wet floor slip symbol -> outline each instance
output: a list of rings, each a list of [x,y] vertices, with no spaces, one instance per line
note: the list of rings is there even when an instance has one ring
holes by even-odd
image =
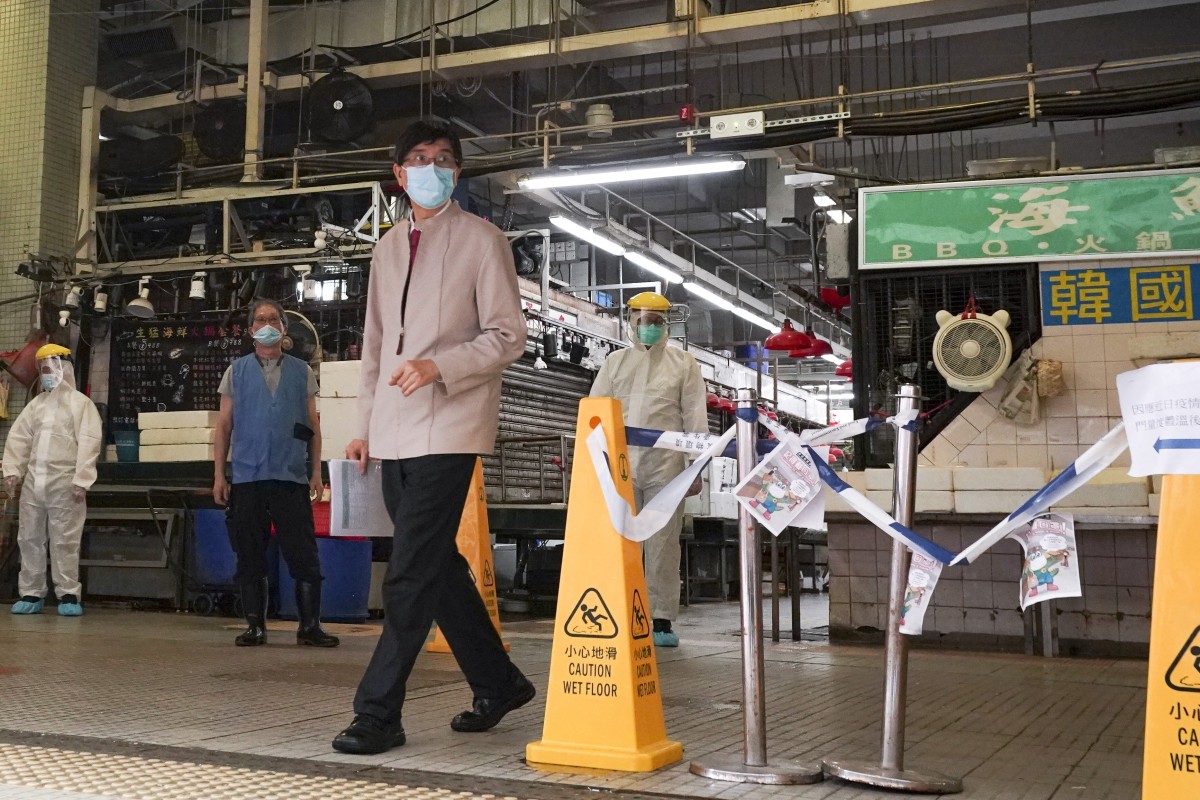
[[[590,588],[583,593],[564,625],[564,630],[569,636],[587,638],[613,638],[617,636],[618,630],[617,623],[602,597],[596,589]]]
[[[633,593],[632,602],[632,619],[631,623],[632,639],[638,639],[645,638],[649,636],[651,632],[649,621],[640,592],[636,588]]]
[[[494,585],[494,576],[491,563],[486,561],[485,560],[483,567],[483,574],[484,578],[483,585],[489,587]]]
[[[1191,634],[1171,664],[1165,676],[1167,684],[1173,689],[1180,691],[1200,692],[1200,625]]]

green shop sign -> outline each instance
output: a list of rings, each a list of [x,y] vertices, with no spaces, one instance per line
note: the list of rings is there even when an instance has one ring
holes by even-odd
[[[862,269],[872,269],[1027,261],[1051,261],[1146,256],[1163,257],[1200,254],[1200,169],[1090,175],[899,187],[860,189],[859,249]]]

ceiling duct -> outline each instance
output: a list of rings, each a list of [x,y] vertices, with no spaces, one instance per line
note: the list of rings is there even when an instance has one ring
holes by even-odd
[[[179,49],[172,26],[162,26],[141,30],[108,34],[104,38],[104,46],[111,55],[123,59],[133,59],[152,54],[175,52]]]

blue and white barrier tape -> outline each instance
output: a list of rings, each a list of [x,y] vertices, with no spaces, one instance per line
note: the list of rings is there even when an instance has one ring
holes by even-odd
[[[886,534],[901,541],[913,550],[943,563],[948,563],[954,558],[954,554],[898,522],[868,499],[860,492],[841,480],[811,448],[813,444],[804,441],[804,437],[793,433],[764,415],[758,420],[782,440],[795,447],[806,446],[810,448],[810,455],[824,483],[837,493],[844,502]],[[810,437],[818,445],[825,441],[836,441],[886,423],[882,421],[862,419],[826,430],[830,432]],[[915,424],[916,415],[906,415],[890,419],[886,422],[900,426]],[[861,423],[863,430],[850,434],[845,429]],[[827,438],[835,435],[839,437],[834,439]]]
[[[1029,522],[1088,482],[1102,470],[1110,465],[1129,446],[1122,422],[1115,427],[1042,488],[1035,493],[985,535],[958,554],[951,563],[970,562],[1006,536]]]

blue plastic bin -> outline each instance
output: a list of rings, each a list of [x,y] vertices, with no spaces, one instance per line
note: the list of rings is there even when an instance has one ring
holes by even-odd
[[[195,583],[210,586],[232,586],[234,582],[237,560],[230,541],[226,525],[226,514],[224,510],[207,509],[194,511],[194,525],[192,577]]]
[[[343,622],[358,622],[368,619],[368,601],[371,577],[372,545],[369,540],[357,540],[326,537],[317,537],[317,542],[322,574],[324,578],[322,589],[321,620]],[[282,557],[278,564],[279,613],[282,618],[297,619],[294,582]]]
[[[116,447],[117,461],[121,463],[128,463],[139,462],[139,445],[140,431],[113,431],[114,442]]]

